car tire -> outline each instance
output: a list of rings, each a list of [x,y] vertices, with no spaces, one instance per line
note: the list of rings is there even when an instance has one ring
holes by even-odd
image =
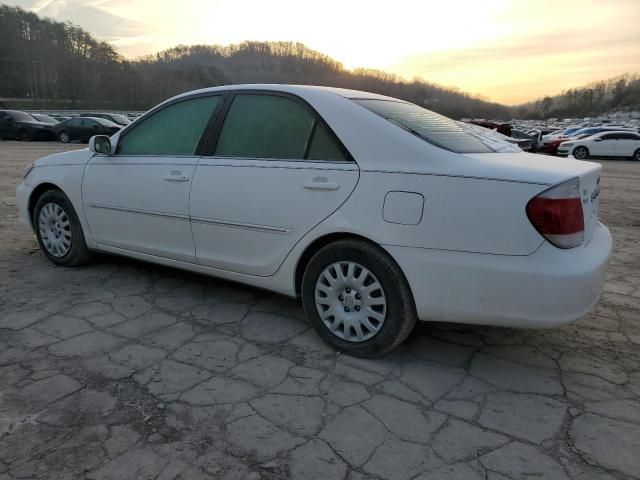
[[[21,141],[25,141],[27,142],[31,140],[31,134],[26,130],[20,130],[18,133],[18,139]]]
[[[59,190],[48,190],[41,195],[36,202],[32,220],[40,248],[47,258],[55,264],[68,267],[74,267],[87,263],[91,257],[91,251],[87,248],[82,228],[76,213],[68,197]]]
[[[61,131],[59,135],[59,140],[63,143],[69,143],[71,140],[70,135],[65,131]]]
[[[589,152],[587,148],[583,146],[579,146],[574,149],[572,153],[574,157],[575,158],[581,160],[588,158],[589,154]]]
[[[405,276],[394,260],[381,248],[364,240],[350,239],[337,241],[322,248],[311,258],[304,272],[301,289],[303,306],[308,319],[322,339],[337,349],[352,356],[368,358],[378,357],[393,349],[406,339],[416,323],[417,315],[413,296]]]
[[[640,149],[637,149],[634,153],[632,157],[632,160],[640,162]]]

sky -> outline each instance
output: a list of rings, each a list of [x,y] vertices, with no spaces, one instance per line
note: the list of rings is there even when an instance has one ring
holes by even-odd
[[[298,41],[343,63],[349,69],[360,67],[380,69],[411,79],[416,77],[448,87],[453,87],[500,103],[514,105],[624,73],[640,73],[640,0],[385,0],[325,0],[310,2],[299,0],[17,0],[9,3],[54,19],[76,23],[101,40],[109,41],[125,57],[134,58],[180,44],[200,43],[226,45],[247,40],[266,41]]]

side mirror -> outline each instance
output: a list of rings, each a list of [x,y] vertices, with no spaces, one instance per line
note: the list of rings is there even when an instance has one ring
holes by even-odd
[[[101,135],[95,135],[90,138],[88,147],[90,151],[97,154],[101,154],[110,155],[112,152],[112,148],[109,136]]]

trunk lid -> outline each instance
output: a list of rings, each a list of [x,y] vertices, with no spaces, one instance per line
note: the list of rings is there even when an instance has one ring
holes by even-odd
[[[598,163],[526,153],[482,153],[480,154],[465,154],[466,157],[472,158],[478,162],[475,166],[470,165],[471,168],[477,168],[483,172],[483,176],[490,178],[508,179],[514,181],[553,186],[574,178],[580,178],[580,193],[584,216],[585,236],[584,245],[589,244],[598,221],[600,198],[600,177],[602,166]]]

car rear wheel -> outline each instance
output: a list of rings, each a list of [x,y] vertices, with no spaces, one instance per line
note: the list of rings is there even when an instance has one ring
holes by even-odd
[[[586,159],[588,157],[589,153],[587,148],[582,146],[578,146],[580,147],[576,147],[573,151],[573,154],[574,158],[582,160],[582,159]]]
[[[30,141],[31,139],[31,134],[26,130],[21,130],[18,132],[18,136],[19,140],[24,141]]]
[[[414,301],[406,278],[394,260],[380,248],[362,240],[343,240],[325,246],[314,255],[307,266],[302,281],[302,299],[306,314],[315,330],[326,342],[350,355],[361,357],[377,357],[391,350],[404,341],[416,323],[417,317]]]
[[[55,264],[63,266],[77,266],[85,263],[90,259],[91,253],[86,245],[81,225],[71,203],[63,192],[56,190],[49,190],[39,197],[34,208],[33,221],[39,245],[45,256]]]
[[[68,133],[66,131],[62,131],[59,135],[59,138],[62,143],[69,143],[70,141],[70,137]]]
[[[640,149],[637,149],[634,153],[632,159],[636,161],[640,161]]]

